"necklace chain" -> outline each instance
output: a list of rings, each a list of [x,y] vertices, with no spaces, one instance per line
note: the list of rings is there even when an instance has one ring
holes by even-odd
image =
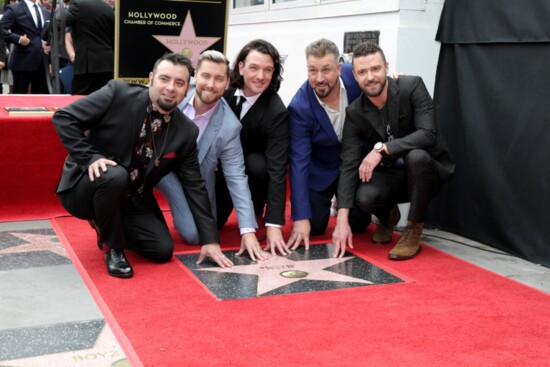
[[[163,115],[164,121],[166,122],[167,126],[162,146],[158,156],[157,153],[155,141],[155,137],[152,126],[153,121],[152,117],[151,112],[149,112],[149,116],[151,132],[152,139],[153,151],[155,157],[154,162],[155,166],[159,167],[160,161],[160,157],[161,157],[164,150],[168,135],[169,130],[171,123],[170,125],[171,116],[169,115]]]

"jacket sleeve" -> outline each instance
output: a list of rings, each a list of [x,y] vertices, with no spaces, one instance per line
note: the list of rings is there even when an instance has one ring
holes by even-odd
[[[290,180],[291,194],[291,220],[297,220],[308,219],[312,217],[309,195],[309,189],[308,184],[309,178],[312,147],[312,134],[311,127],[308,123],[301,110],[297,108],[291,103],[288,108],[289,116],[290,144],[289,152],[290,172],[289,176]]]
[[[288,119],[288,113],[281,101],[280,106],[268,122],[267,142],[266,151],[266,165],[268,182],[267,193],[267,200],[265,218],[266,223],[284,225],[285,221],[286,193],[286,183],[288,167],[289,134]],[[280,101],[276,100],[274,103]]]

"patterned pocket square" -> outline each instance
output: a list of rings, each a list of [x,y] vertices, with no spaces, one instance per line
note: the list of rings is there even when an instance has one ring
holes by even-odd
[[[175,152],[171,152],[166,154],[161,158],[169,159],[172,158],[176,158],[176,156]]]

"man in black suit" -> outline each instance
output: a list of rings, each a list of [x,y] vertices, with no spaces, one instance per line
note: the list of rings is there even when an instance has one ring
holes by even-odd
[[[283,61],[276,48],[270,42],[259,39],[251,41],[242,48],[234,61],[231,76],[231,83],[224,97],[242,123],[241,140],[245,161],[245,166],[255,212],[258,222],[265,222],[267,247],[274,255],[278,249],[281,254],[291,253],[282,236],[281,227],[285,224],[286,183],[289,141],[288,122],[288,112],[277,92],[282,81]],[[218,226],[223,226],[232,210],[233,205],[222,174],[219,173],[216,187]]]
[[[349,209],[356,206],[364,212],[376,215],[381,220],[371,240],[376,243],[391,243],[393,228],[400,218],[397,203],[410,201],[410,209],[406,227],[399,240],[389,253],[389,259],[400,260],[414,258],[421,250],[421,237],[424,220],[430,199],[438,193],[444,181],[451,178],[455,165],[444,141],[437,133],[432,100],[421,78],[417,76],[400,76],[397,81],[387,77],[388,64],[381,48],[371,43],[363,43],[355,48],[353,54],[353,74],[363,92],[360,97],[347,108],[342,141],[340,176],[337,193],[338,212],[336,225],[333,234],[334,256],[343,257],[347,245],[353,248],[351,231],[347,220]],[[360,154],[365,140],[375,147],[364,157]]]
[[[114,46],[115,24],[115,15],[113,7],[103,0],[72,0],[66,15],[66,22],[71,28],[72,45],[75,51],[74,62],[74,73],[72,85],[72,94],[79,95],[87,95],[99,89],[114,77]]]
[[[13,75],[13,93],[18,94],[27,94],[30,86],[32,94],[49,94],[48,81],[47,64],[45,53],[49,53],[49,46],[41,39],[42,32],[48,25],[50,21],[50,13],[36,0],[25,0],[18,3],[8,5],[0,21],[0,26],[4,31],[5,42],[15,44],[9,62],[9,66]]]
[[[233,264],[221,253],[216,223],[211,213],[208,196],[198,163],[196,142],[199,129],[176,107],[184,98],[188,90],[190,76],[193,69],[190,60],[183,56],[171,53],[163,56],[158,60],[149,76],[150,87],[112,80],[100,90],[56,112],[53,118],[54,125],[69,155],[66,160],[57,191],[63,205],[75,217],[90,220],[98,235],[98,244],[101,249],[105,244],[109,249],[104,256],[109,274],[116,277],[127,278],[133,276],[133,271],[125,256],[124,249],[130,249],[145,257],[157,262],[165,262],[171,259],[173,251],[173,242],[166,223],[153,193],[154,186],[168,173],[174,172],[182,186],[194,216],[202,246],[198,264],[208,255],[222,267],[229,267]]]

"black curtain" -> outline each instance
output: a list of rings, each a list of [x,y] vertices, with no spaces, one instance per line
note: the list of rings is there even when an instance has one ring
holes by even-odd
[[[435,40],[441,42],[434,97],[438,126],[446,140],[457,164],[455,175],[432,204],[426,224],[460,234],[550,268],[550,0],[446,0]]]

